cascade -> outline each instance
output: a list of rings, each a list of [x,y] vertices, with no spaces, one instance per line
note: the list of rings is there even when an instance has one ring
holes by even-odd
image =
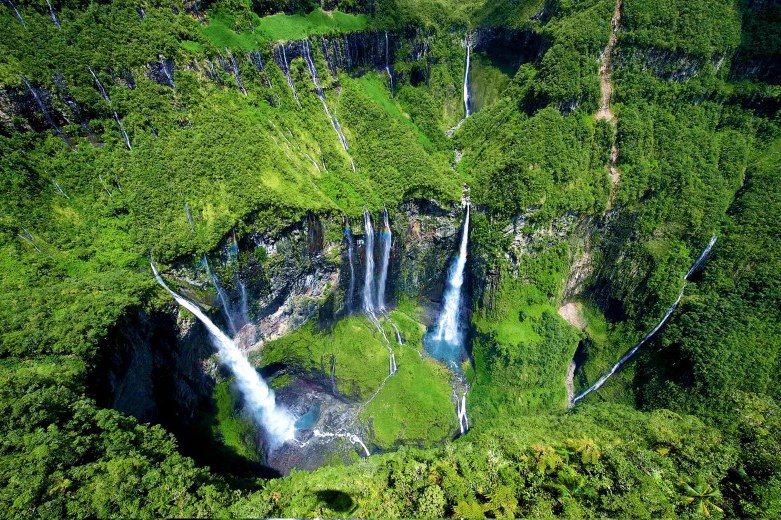
[[[457,413],[459,421],[459,426],[461,435],[465,434],[469,427],[469,423],[467,414],[466,399],[466,392],[463,392],[461,397],[457,404]]]
[[[232,340],[226,335],[203,313],[198,306],[176,293],[166,285],[153,264],[152,268],[156,281],[183,307],[193,314],[207,329],[213,344],[218,351],[220,362],[229,369],[234,376],[236,384],[243,398],[245,407],[252,417],[267,433],[270,448],[273,449],[295,439],[295,419],[285,409],[276,405],[274,393],[265,382]]]
[[[112,110],[114,118],[118,125],[126,145],[128,149],[132,149],[131,142],[122,122],[117,113],[113,108],[112,104],[107,92],[91,67],[87,67],[92,76],[100,94]]]
[[[29,82],[26,77],[22,77],[23,81],[45,119],[54,131],[56,135],[63,137],[62,131],[56,124],[52,118],[45,105],[43,101],[36,90]]]
[[[395,332],[396,338],[398,345],[403,346],[404,344],[399,330],[395,323],[391,322],[391,324]]]
[[[380,233],[380,242],[382,254],[381,261],[381,266],[377,289],[377,308],[380,312],[384,312],[386,307],[385,297],[387,280],[388,268],[392,243],[392,235],[390,227],[387,209],[383,209],[383,229]]]
[[[384,34],[385,40],[385,69],[387,74],[388,74],[390,85],[391,94],[393,94],[394,88],[394,80],[392,72],[390,67],[389,50],[389,42],[388,33],[386,30]]]
[[[622,368],[637,352],[640,348],[653,338],[656,334],[667,322],[679,304],[683,296],[689,277],[700,268],[707,258],[716,242],[717,237],[713,236],[706,247],[684,277],[684,283],[680,290],[676,299],[666,312],[662,318],[653,329],[646,334],[641,340],[622,356],[614,366],[605,374],[601,377],[590,387],[578,395],[573,399],[571,404],[574,405],[589,394],[597,390],[603,386],[607,380]]]
[[[50,2],[50,0],[46,0],[47,5],[49,9],[50,16],[55,26],[59,29],[61,28],[61,24],[59,20],[55,10]]]
[[[436,330],[435,339],[452,344],[461,344],[460,320],[461,290],[464,279],[464,273],[467,257],[468,232],[470,213],[468,205],[467,208],[459,251],[450,268],[443,309]]]
[[[231,334],[236,334],[237,329],[233,320],[231,311],[230,310],[227,296],[221,286],[217,277],[210,268],[207,257],[204,254],[203,263],[208,275],[211,279],[216,290],[227,322],[230,328]]]
[[[242,324],[249,324],[248,298],[246,286],[242,279],[241,279],[239,270],[237,266],[235,277],[240,294],[240,308]],[[238,256],[239,248],[234,229],[232,236],[233,243],[229,250],[232,261],[238,265]]]
[[[459,362],[465,358],[461,320],[462,290],[466,263],[470,213],[470,209],[467,204],[460,245],[458,253],[449,266],[443,306],[434,329],[428,333],[424,339],[425,345],[429,353],[435,358],[447,363],[454,371],[459,372]]]
[[[329,119],[333,128],[337,134],[341,144],[346,152],[349,148],[349,146],[345,136],[337,119],[331,112],[328,107],[326,102],[324,92],[320,84],[316,69],[311,54],[310,44],[308,40],[304,40],[303,51],[303,55],[308,67],[315,89],[317,95],[323,107],[325,114]]]
[[[354,254],[355,256],[354,247],[354,240],[351,229],[349,225],[349,221],[346,221],[344,233],[347,244],[347,252],[350,275],[348,291],[346,299],[347,309],[348,314],[352,313],[353,309],[355,288],[355,275]]]
[[[471,104],[470,93],[469,76],[471,60],[472,35],[467,34],[466,39],[466,55],[465,72],[463,86],[463,98],[465,109],[465,117],[469,117],[471,114]]]
[[[3,0],[4,3],[13,11],[14,15],[18,21],[19,21],[22,26],[26,26],[24,19],[21,14],[12,0]]]
[[[349,441],[353,444],[360,446],[367,457],[370,456],[370,452],[364,442],[358,436],[354,434],[338,432],[339,433],[324,432],[316,429],[312,431],[315,438],[343,438]]]
[[[365,263],[364,285],[363,294],[363,310],[371,316],[374,316],[374,299],[373,295],[374,283],[374,233],[370,214],[367,209],[364,213],[364,232],[365,236],[364,241]]]
[[[292,94],[299,108],[301,108],[300,102],[292,77],[290,73],[289,64],[286,53],[285,44],[281,44],[278,48],[281,48],[281,53],[282,57],[280,65],[285,76],[288,84],[292,92]]]
[[[247,92],[241,79],[239,71],[237,62],[234,54],[230,53],[230,61],[233,74],[235,80],[241,92],[246,96]]]
[[[60,184],[55,180],[52,181],[56,191],[61,195],[67,199],[71,199],[70,198],[66,193]]]
[[[702,266],[705,262],[710,254],[711,251],[717,240],[717,236],[713,235],[706,247],[692,266],[685,276],[685,280],[689,280],[691,276],[697,272]]]

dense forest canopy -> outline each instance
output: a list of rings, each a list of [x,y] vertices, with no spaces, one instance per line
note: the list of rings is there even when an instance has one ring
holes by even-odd
[[[774,518],[781,511],[781,243],[781,5],[771,0],[3,0],[0,9],[0,331],[0,503],[8,518],[91,517],[681,517]],[[274,455],[260,425],[246,412],[247,396],[204,326],[155,281],[150,261],[170,284],[232,337],[252,371],[296,416],[296,429],[307,433]],[[456,311],[467,355],[448,365],[428,352],[452,285],[461,299]],[[382,267],[381,295],[365,300],[372,272]],[[466,239],[463,285],[451,283]],[[333,433],[305,424],[341,421]]]

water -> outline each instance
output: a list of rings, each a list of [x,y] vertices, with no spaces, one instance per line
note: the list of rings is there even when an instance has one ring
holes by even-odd
[[[349,149],[348,143],[340,125],[336,117],[330,111],[325,100],[324,92],[319,82],[319,78],[313,61],[311,55],[310,45],[308,40],[304,40],[303,55],[306,62],[318,97],[323,107],[324,111],[337,135],[345,151]]]
[[[394,88],[394,80],[392,72],[390,67],[389,50],[389,42],[388,33],[386,30],[384,34],[385,40],[385,69],[387,74],[388,74],[390,86],[391,94],[393,94]]]
[[[467,206],[458,255],[452,260],[448,273],[448,278],[444,296],[444,303],[435,330],[426,337],[426,346],[433,357],[447,363],[457,371],[459,362],[465,357],[465,350],[463,344],[463,333],[461,321],[462,291],[466,263],[470,214],[469,206]]]
[[[397,342],[398,345],[403,346],[404,344],[399,330],[395,323],[391,322],[391,324],[394,330]]]
[[[19,21],[22,26],[26,26],[24,19],[21,14],[12,0],[3,0],[6,5],[13,11],[14,15],[18,21]]]
[[[716,242],[717,237],[713,236],[706,247],[684,277],[684,283],[680,290],[676,299],[666,312],[659,323],[649,332],[634,346],[622,356],[616,364],[605,374],[601,377],[590,387],[575,397],[572,401],[573,405],[603,386],[607,380],[617,372],[636,354],[639,349],[654,337],[657,333],[668,321],[680,302],[683,295],[690,276],[702,267]]]
[[[235,81],[236,81],[237,85],[243,94],[246,96],[247,92],[241,79],[237,62],[235,56],[231,52],[230,56],[231,66]]]
[[[347,312],[352,314],[353,310],[355,288],[355,267],[354,263],[355,253],[355,245],[352,233],[348,223],[345,228],[344,233],[347,244],[347,252],[350,276],[349,281],[348,292],[346,298]]]
[[[186,202],[185,201],[184,206],[185,212],[188,224],[189,224],[192,233],[196,232],[195,231],[195,226],[192,214],[188,203]]]
[[[172,88],[175,87],[174,78],[173,80],[172,71],[170,67],[169,69],[169,65],[165,58],[161,55],[159,55],[159,60],[161,67],[163,73],[168,83]]]
[[[197,306],[175,292],[166,285],[153,264],[152,268],[156,281],[183,307],[193,314],[208,330],[213,344],[218,352],[221,363],[230,370],[235,379],[236,385],[242,395],[245,408],[255,422],[265,430],[270,449],[274,449],[295,438],[295,418],[285,409],[276,405],[274,393],[241,352],[235,343],[214,324]]]
[[[385,297],[389,262],[392,243],[392,234],[390,229],[387,208],[383,212],[383,229],[380,233],[379,239],[382,253],[380,274],[377,289],[377,309],[381,312],[385,312],[386,306]]]
[[[711,251],[717,240],[717,236],[713,235],[708,244],[701,254],[695,262],[687,273],[685,279],[688,281],[692,275],[696,273],[700,269],[707,259]]]
[[[364,232],[365,236],[364,241],[365,271],[364,278],[363,301],[363,310],[369,315],[374,316],[375,311],[374,304],[374,266],[374,233],[370,215],[368,210],[364,212]]]
[[[55,26],[59,29],[61,29],[61,24],[58,17],[56,12],[49,0],[46,0],[47,5],[49,10],[50,16]]]
[[[305,414],[298,418],[295,424],[296,431],[297,430],[311,429],[317,422],[320,416],[321,407],[319,402],[316,402]]]
[[[466,55],[465,72],[463,86],[463,98],[465,110],[465,117],[469,117],[471,114],[471,103],[470,94],[469,75],[471,63],[471,58],[472,36],[467,33],[466,40]]]
[[[210,268],[207,257],[203,256],[203,262],[204,266],[214,285],[216,290],[222,307],[223,313],[229,326],[231,334],[236,334],[238,329],[236,328],[229,305],[227,296],[225,292],[222,288],[217,277]]]
[[[61,129],[56,124],[51,116],[37,91],[29,82],[26,77],[22,77],[23,81],[45,119],[46,121],[58,136],[62,137],[63,135]]]
[[[122,122],[117,113],[113,108],[113,106],[106,90],[91,67],[87,67],[92,76],[99,92],[112,110],[113,116],[119,128],[128,149],[132,149],[131,142]]]
[[[349,433],[341,432],[333,433],[329,432],[325,432],[318,430],[314,430],[313,434],[315,438],[342,438],[347,440],[353,444],[360,446],[367,457],[370,456],[370,452],[366,445],[357,435]]]
[[[292,77],[290,73],[289,64],[286,53],[285,44],[280,44],[282,59],[281,67],[291,91],[295,101],[297,105],[301,108],[300,102]]]
[[[466,392],[463,392],[459,401],[458,399],[457,409],[457,413],[459,421],[459,427],[461,435],[465,434],[469,427],[469,422],[467,414],[466,397]]]

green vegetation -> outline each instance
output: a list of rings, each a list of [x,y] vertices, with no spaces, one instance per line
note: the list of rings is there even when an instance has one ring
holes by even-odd
[[[5,5],[0,10],[0,253],[0,505],[10,518],[210,516],[489,517],[773,518],[781,515],[781,391],[775,381],[781,365],[781,254],[777,218],[781,211],[781,123],[779,119],[779,10],[772,2],[624,0],[611,67],[613,123],[595,118],[600,102],[600,57],[610,38],[614,0],[426,0],[339,0],[330,12],[307,0],[220,0],[174,9],[166,2],[52,0],[63,26],[55,27],[43,0],[21,4],[24,26]],[[148,260],[170,265],[172,279],[223,244],[234,231],[244,243],[257,243],[312,216],[356,219],[365,208],[407,212],[406,201],[432,201],[446,210],[459,199],[468,182],[473,212],[468,283],[473,364],[468,364],[470,431],[457,440],[450,371],[421,354],[431,295],[408,291],[381,324],[390,344],[364,316],[313,320],[254,353],[256,366],[283,365],[290,370],[271,383],[278,390],[293,382],[297,370],[326,379],[333,355],[337,390],[350,401],[365,404],[356,417],[383,454],[272,480],[258,478],[262,456],[254,446],[255,427],[240,415],[230,381],[203,382],[208,403],[180,443],[166,430],[111,409],[114,373],[107,367],[118,332],[129,316],[171,315],[172,302],[153,283]],[[289,64],[298,102],[271,53],[272,42],[389,28],[398,40],[393,93],[384,71],[331,72],[316,38],[311,47],[329,111],[339,120],[350,146],[344,151],[300,58]],[[531,31],[540,43],[538,55],[526,48],[517,72],[476,53],[472,73],[477,110],[450,139],[444,134],[463,118],[464,32],[497,27]],[[690,280],[680,306],[667,325],[621,373],[570,411],[563,381],[579,343],[585,346],[585,362],[575,376],[575,391],[588,387],[657,322],[676,297],[688,268],[714,233],[719,239],[708,264]],[[564,300],[582,303],[587,328],[579,332],[556,313]],[[239,264],[252,267],[268,285],[266,248],[242,250]],[[412,225],[394,236],[449,244],[448,224],[427,237]],[[173,88],[153,79],[162,59],[174,60]],[[199,333],[184,312],[170,331],[172,337]],[[152,372],[204,361],[193,351]],[[395,353],[399,372],[388,380],[388,347]],[[226,59],[235,58],[246,95],[241,92]],[[24,82],[32,84],[52,119],[45,117]],[[232,280],[236,265],[214,265],[222,277]],[[337,242],[340,225],[322,230],[328,243]],[[124,144],[113,111],[127,130],[133,149]],[[340,264],[340,250],[325,251],[329,266]],[[112,101],[103,99],[89,70],[93,69]],[[317,303],[333,307],[340,295],[331,293]],[[397,345],[391,323],[398,325],[405,344]],[[613,145],[617,177],[608,175]],[[396,264],[418,260],[398,251]],[[258,50],[264,70],[248,59]],[[209,296],[211,289],[196,288],[189,294]],[[421,292],[438,281],[420,280]]]

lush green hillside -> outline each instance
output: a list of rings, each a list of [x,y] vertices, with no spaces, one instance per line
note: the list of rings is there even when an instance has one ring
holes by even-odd
[[[777,220],[781,210],[781,137],[777,6],[772,2],[621,0],[571,0],[535,1],[375,0],[303,1],[217,0],[206,2],[38,0],[0,6],[0,367],[0,502],[9,517],[287,516],[292,517],[777,517],[781,512],[781,393],[774,383],[781,366],[781,255]],[[267,320],[301,266],[326,269],[323,294],[287,297],[315,309],[281,337],[255,347],[249,359],[260,371],[286,367],[271,383],[281,395],[295,376],[331,382],[334,401],[355,409],[355,422],[377,455],[326,458],[323,468],[266,479],[256,426],[241,414],[241,398],[208,353],[207,335],[158,288],[149,270],[149,259],[167,268],[166,274],[217,317],[216,293],[197,266],[205,254],[233,292],[241,269],[254,276],[252,316]],[[342,222],[385,207],[407,227],[395,226],[391,274],[393,309],[375,325],[366,316],[341,312],[346,271]],[[470,358],[463,379],[426,355],[423,336],[441,306],[442,280],[459,231],[464,184],[473,205],[466,290]],[[167,387],[170,419],[137,419],[117,405],[115,367],[145,363],[153,377],[181,379],[204,394],[198,398]],[[692,275],[668,324],[604,386],[570,409],[568,391],[585,391],[659,321],[684,285],[684,275],[713,235],[719,238],[703,270]],[[463,90],[466,34],[474,39],[471,88],[476,113],[464,120]],[[466,383],[470,430],[457,438],[456,400]],[[322,101],[303,56],[310,51],[323,91]],[[395,353],[399,372],[388,377],[388,352]],[[296,246],[323,249],[316,259],[305,257]],[[177,410],[170,402],[206,401]],[[238,261],[225,251],[242,243]]]

